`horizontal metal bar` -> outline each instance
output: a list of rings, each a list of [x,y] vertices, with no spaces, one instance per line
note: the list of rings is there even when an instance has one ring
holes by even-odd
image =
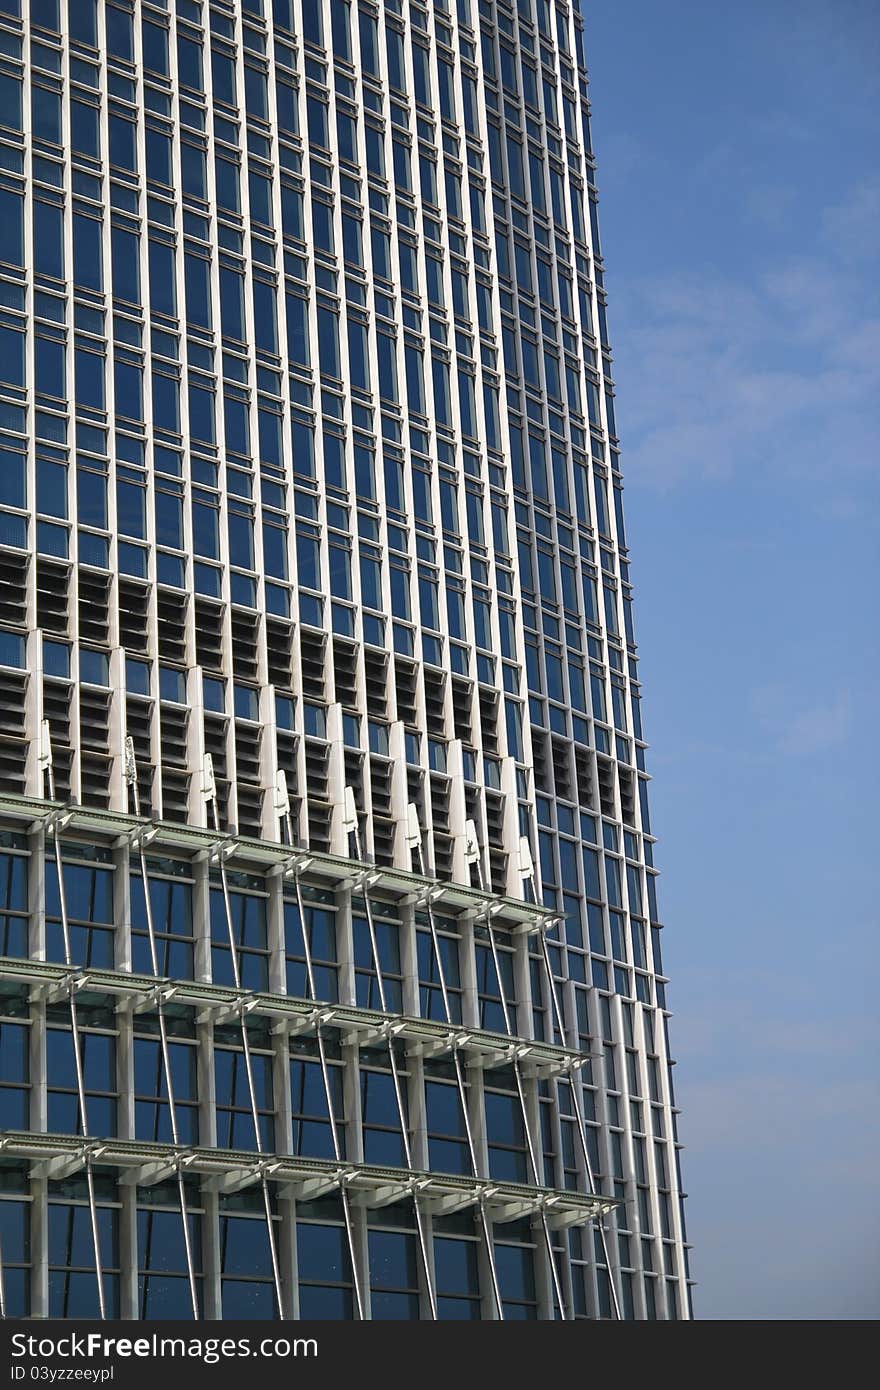
[[[221,1022],[241,1018],[242,1011],[250,1016],[288,1022],[293,1033],[313,1033],[318,1025],[334,1027],[363,1045],[390,1035],[403,1039],[412,1053],[433,1056],[461,1049],[475,1065],[487,1069],[508,1064],[518,1054],[525,1067],[544,1077],[577,1071],[588,1059],[586,1054],[537,1040],[519,1039],[513,1041],[506,1035],[429,1020],[336,1004],[319,1005],[287,995],[251,992],[199,982],[159,979],[117,970],[71,969],[61,964],[1,957],[0,978],[16,980],[52,991],[70,988],[119,997],[118,1010],[140,1014],[157,1008],[160,1000],[198,1010],[203,1021]]]
[[[0,796],[0,817],[45,828],[50,825],[113,840],[130,841],[134,835],[149,835],[151,847],[179,850],[191,856],[217,856],[281,872],[303,872],[341,887],[361,885],[364,873],[371,876],[371,886],[386,892],[399,900],[417,903],[429,898],[434,905],[476,919],[491,916],[494,925],[530,933],[546,929],[557,920],[558,914],[539,905],[473,888],[464,884],[443,882],[404,870],[359,862],[345,857],[303,850],[292,852],[290,845],[243,836],[232,836],[207,829],[53,801],[7,794]]]
[[[123,1173],[119,1180],[125,1185],[132,1186],[151,1186],[176,1176],[182,1164],[183,1160],[178,1154],[166,1161],[154,1161],[138,1167],[134,1167]]]
[[[41,1159],[31,1170],[30,1177],[35,1178],[62,1181],[82,1170],[90,1160],[98,1159],[104,1153],[104,1145],[92,1143],[84,1143],[77,1137],[77,1147],[74,1151],[59,1153],[49,1159]]]
[[[78,1136],[6,1130],[0,1138],[0,1155],[34,1161],[32,1175],[56,1179],[71,1174],[90,1162],[94,1168],[118,1169],[121,1181],[153,1183],[173,1174],[181,1164],[189,1174],[213,1180],[209,1185],[229,1193],[267,1179],[283,1194],[285,1190],[307,1201],[345,1185],[361,1204],[373,1208],[418,1191],[425,1198],[426,1208],[444,1214],[484,1201],[489,1204],[493,1220],[512,1220],[521,1215],[544,1211],[559,1225],[582,1225],[619,1205],[613,1198],[460,1176],[348,1163],[343,1166],[331,1161],[285,1155],[266,1155],[261,1159],[252,1152],[193,1147],[185,1149],[166,1144],[108,1139],[85,1144]]]

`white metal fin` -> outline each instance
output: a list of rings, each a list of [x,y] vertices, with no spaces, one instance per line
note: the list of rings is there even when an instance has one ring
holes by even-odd
[[[205,753],[202,772],[202,794],[206,802],[214,801],[216,798],[216,785],[212,757],[209,753]]]
[[[467,819],[465,827],[465,858],[467,863],[472,864],[478,863],[480,859],[480,846],[475,822]]]
[[[406,830],[406,846],[412,850],[420,849],[422,842],[422,833],[418,815],[418,810],[415,804],[410,802],[407,807]]]
[[[275,814],[280,817],[287,817],[290,813],[290,801],[287,783],[286,774],[282,769],[276,769],[274,789],[274,806]]]
[[[39,766],[41,771],[45,772],[52,768],[53,764],[51,733],[49,721],[44,719],[41,724],[40,738]]]
[[[358,829],[358,815],[354,789],[347,785],[344,789],[343,806],[343,829],[348,834],[356,833]]]
[[[124,741],[124,758],[125,778],[128,785],[133,787],[137,782],[137,768],[133,738],[128,734]]]
[[[534,880],[534,864],[529,841],[526,836],[521,836],[519,840],[519,874],[525,880]]]

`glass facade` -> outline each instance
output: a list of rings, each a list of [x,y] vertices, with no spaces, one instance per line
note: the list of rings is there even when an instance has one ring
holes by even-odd
[[[569,0],[0,0],[0,1292],[6,1315],[415,1319],[688,1318],[689,1278],[615,410],[580,9]]]

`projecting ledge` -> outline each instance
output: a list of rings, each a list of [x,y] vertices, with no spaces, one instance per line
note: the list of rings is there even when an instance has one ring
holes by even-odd
[[[267,1180],[278,1195],[309,1201],[346,1187],[356,1204],[372,1210],[416,1195],[428,1211],[441,1215],[478,1205],[485,1206],[491,1219],[501,1223],[544,1212],[552,1226],[584,1225],[618,1205],[615,1200],[604,1196],[443,1174],[348,1163],[344,1164],[287,1155],[257,1155],[251,1152],[201,1148],[178,1149],[171,1145],[110,1139],[85,1142],[77,1136],[8,1131],[0,1139],[0,1156],[35,1160],[30,1175],[60,1181],[90,1164],[97,1169],[115,1169],[122,1184],[148,1186],[174,1176],[179,1169],[203,1179],[209,1189],[228,1195]]]
[[[558,920],[558,914],[540,905],[403,870],[365,863],[338,856],[295,848],[290,845],[111,811],[7,794],[0,796],[0,820],[13,821],[33,829],[74,831],[119,843],[149,842],[149,848],[175,850],[194,858],[230,861],[286,876],[298,874],[329,883],[338,888],[378,890],[406,905],[430,903],[438,909],[479,921],[491,918],[493,924],[509,932],[532,934],[548,928]]]
[[[470,1067],[487,1070],[508,1065],[517,1057],[526,1073],[545,1078],[576,1073],[589,1059],[588,1055],[556,1044],[530,1039],[511,1039],[507,1035],[421,1018],[388,1014],[351,1005],[312,1002],[285,995],[252,992],[200,982],[159,979],[111,969],[73,968],[51,962],[0,957],[0,978],[30,984],[32,997],[47,1000],[67,998],[72,992],[102,995],[116,999],[116,1012],[140,1015],[172,1001],[178,1006],[195,1010],[197,1022],[242,1022],[248,1015],[269,1020],[277,1032],[287,1028],[291,1035],[312,1035],[319,1026],[337,1029],[345,1042],[368,1046],[379,1039],[400,1038],[412,1054],[437,1057],[461,1051]]]

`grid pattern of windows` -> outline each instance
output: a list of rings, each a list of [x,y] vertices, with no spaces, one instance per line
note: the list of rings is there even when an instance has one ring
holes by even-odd
[[[137,1194],[138,1316],[142,1319],[180,1319],[188,1301],[188,1269],[176,1187],[172,1184],[158,1184],[152,1188],[141,1189]],[[197,1299],[200,1310],[203,1305],[202,1289],[203,1271],[202,1217],[198,1185],[191,1182],[186,1186],[186,1202],[190,1247],[196,1254],[194,1274],[199,1290]]]
[[[11,1318],[28,1316],[31,1308],[31,1283],[32,1275],[30,1235],[31,1211],[26,1170],[7,1165],[0,1173],[0,1243],[3,1251],[6,1316]]]
[[[442,1173],[614,1197],[604,1229],[543,1236],[540,1220],[496,1227],[493,1250],[506,1317],[689,1317],[689,1281],[639,686],[581,14],[575,0],[246,0],[0,0],[0,794],[0,871],[0,1106],[5,1129],[170,1144],[290,1158]],[[158,1182],[150,1195],[102,1170],[97,1196],[72,1165],[68,1188],[15,1189],[20,1166],[0,1158],[0,1250],[9,1298],[39,1315],[93,1316],[86,1246],[97,1201],[107,1312],[164,1317],[188,1289],[205,1316],[490,1317],[488,1229],[460,1214],[420,1221],[415,1203],[356,1207],[359,1279],[351,1267],[351,1215],[340,1193],[206,1192]],[[547,942],[504,924],[504,901],[528,899],[554,915]],[[160,979],[154,993],[119,1007],[123,980]],[[29,996],[7,959],[49,972]],[[266,848],[282,838],[299,861],[297,880]],[[68,808],[50,829],[27,808],[49,800]],[[513,1060],[505,1034],[535,1045]],[[590,1054],[572,1070],[563,1049]]]
[[[170,943],[185,938],[197,981],[172,980],[170,1002],[157,1014],[156,995],[123,966],[91,977],[77,996],[77,1031],[88,1136],[174,1148],[173,1104],[178,1143],[195,1152],[214,1145],[245,1163],[255,1150],[335,1169],[341,1161],[383,1173],[407,1167],[401,1108],[414,1168],[527,1188],[534,1181],[533,1150],[543,1188],[582,1193],[588,1183],[582,1149],[586,1148],[596,1188],[619,1199],[612,1272],[649,1280],[655,1313],[669,1315],[668,1284],[676,1278],[677,1141],[664,1086],[668,1045],[662,1018],[646,1006],[562,982],[562,994],[579,1008],[579,1046],[592,1054],[601,1038],[602,1067],[586,1060],[569,1079],[565,1054],[549,1046],[550,1078],[523,1072],[524,1116],[516,1073],[497,1034],[504,1031],[502,1002],[519,1009],[522,1040],[548,1046],[535,1020],[535,938],[496,929],[493,938],[463,915],[426,913],[414,896],[364,898],[363,892],[300,881],[294,900],[281,874],[228,869],[227,889],[237,949],[244,956],[252,939],[236,925],[257,922],[262,976],[279,987],[275,992],[229,991],[229,948],[218,954],[219,871],[197,853],[194,858],[146,858],[150,902],[167,904],[154,920]],[[41,1114],[49,1135],[72,1138],[83,1131],[73,1030],[67,1000],[5,979],[0,1010],[0,1105],[6,1131],[22,1136]],[[277,1304],[269,1245],[251,1267],[244,1257],[267,1231],[257,1192],[222,1219],[215,1245],[212,1223],[222,1215],[194,1174],[186,1178],[186,1209],[198,1306],[272,1318]],[[345,1223],[339,1225],[339,1198],[296,1201],[297,1276],[289,1274],[282,1296],[323,1316],[352,1316],[354,1289]],[[185,1247],[173,1183],[138,1194],[137,1302],[129,1316],[188,1316]],[[438,1317],[494,1317],[480,1232],[471,1213],[450,1228],[438,1218],[430,1223]],[[362,1284],[374,1317],[426,1316],[427,1298],[412,1210],[405,1228],[371,1227]],[[506,1221],[495,1234],[505,1316],[549,1316],[539,1228],[524,1245],[509,1241]],[[70,1253],[52,1260],[51,1308],[66,1316],[88,1316],[96,1296],[81,1247],[85,1206],[74,1203],[67,1227]],[[101,1248],[106,1308],[132,1296],[130,1282],[118,1289],[117,1271],[135,1257],[128,1237],[117,1247],[115,1202],[125,1211],[135,1189],[98,1165],[107,1202]],[[579,1231],[562,1254],[575,1315],[606,1316],[604,1270]],[[2,1208],[14,1228],[1,1252],[19,1297],[31,1298],[25,1203]],[[31,838],[31,853],[21,847],[27,916],[40,920],[55,891]],[[316,981],[314,1003],[304,1000],[302,916],[318,915],[309,942],[335,961]],[[373,920],[383,981],[395,981],[384,1042],[376,1033],[378,971],[358,946]],[[132,958],[144,931],[144,899],[131,892],[128,919],[113,929],[120,961]],[[104,892],[114,902],[137,882],[138,852],[116,850]],[[63,867],[86,865],[87,899],[102,847],[70,836],[63,844]],[[448,1055],[425,1055],[420,1020],[464,1049],[457,1067]],[[440,1022],[432,957],[434,938],[443,952],[450,1019]],[[283,1230],[290,1203],[279,1202],[272,1220]],[[47,963],[30,968],[66,973],[49,948]],[[392,929],[393,952],[380,944],[382,927]],[[367,1203],[356,1220],[371,1223],[376,1213]],[[15,1182],[13,1156],[0,1164]],[[199,1004],[191,991],[215,990]],[[401,1000],[415,1017],[406,1026]],[[229,998],[243,1001],[230,1018]]]
[[[296,1228],[299,1311],[303,1319],[351,1319],[353,1315],[352,1279],[351,1264],[339,1200],[326,1198],[318,1201],[298,1203]]]

